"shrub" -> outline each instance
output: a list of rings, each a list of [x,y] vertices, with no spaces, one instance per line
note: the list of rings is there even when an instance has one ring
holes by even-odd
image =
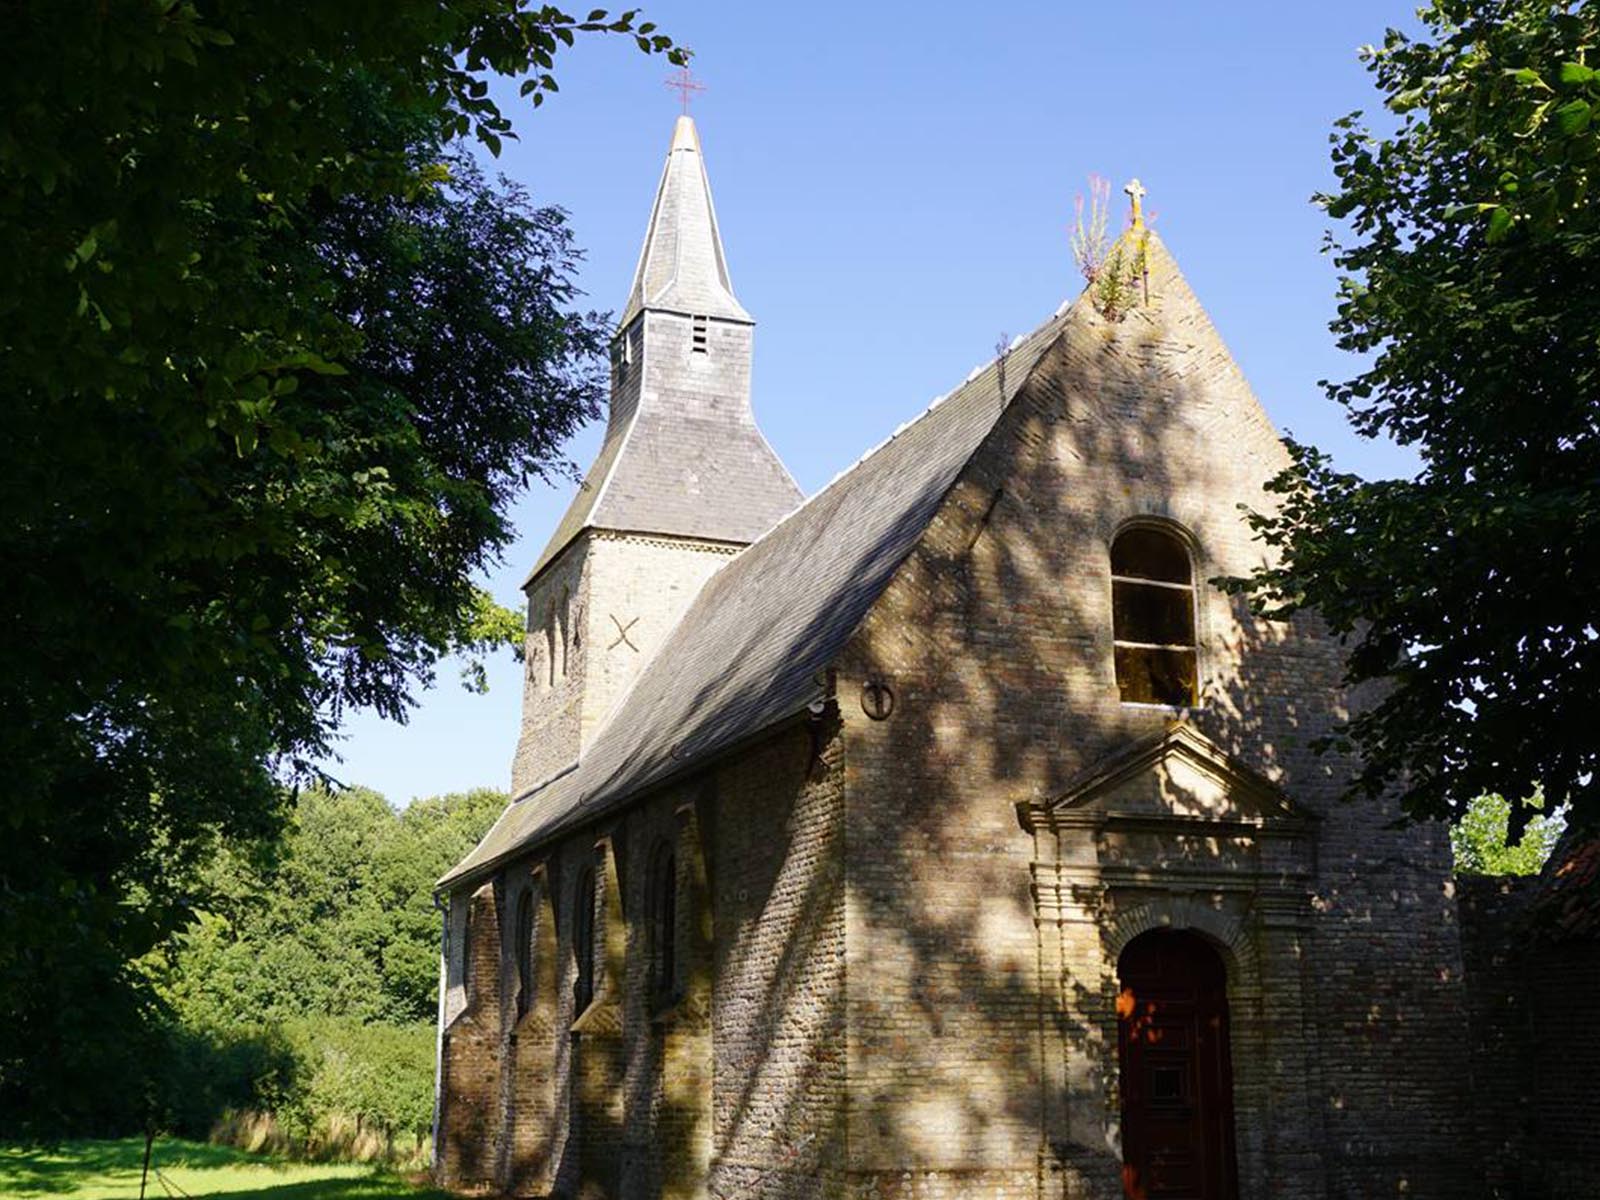
[[[364,1024],[351,1018],[294,1018],[277,1025],[247,1030],[174,1030],[163,1086],[164,1125],[185,1136],[202,1137],[248,1150],[273,1152],[317,1160],[378,1161],[397,1166],[419,1165],[427,1160],[432,1113],[435,1034],[432,1024]]]

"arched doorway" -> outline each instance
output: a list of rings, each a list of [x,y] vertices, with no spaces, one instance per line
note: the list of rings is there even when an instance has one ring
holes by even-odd
[[[1216,951],[1198,933],[1154,929],[1132,940],[1119,957],[1118,1018],[1124,1190],[1127,1200],[1238,1200],[1225,968]]]

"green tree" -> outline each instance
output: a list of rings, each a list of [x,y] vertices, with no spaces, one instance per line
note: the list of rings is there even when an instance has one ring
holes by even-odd
[[[345,709],[361,705],[398,718],[445,653],[504,633],[504,621],[471,582],[508,541],[507,504],[529,478],[558,468],[557,445],[596,408],[604,321],[575,307],[572,242],[560,215],[478,175],[462,145],[472,137],[493,153],[512,128],[489,94],[490,75],[516,76],[534,105],[553,89],[552,58],[581,32],[611,30],[682,58],[651,26],[598,13],[583,21],[521,0],[116,0],[94,5],[25,0],[8,8],[0,48],[0,263],[0,557],[5,671],[0,673],[0,757],[8,764],[0,858],[0,1127],[119,1121],[148,1066],[153,996],[132,964],[195,916],[204,865],[219,845],[271,839],[284,819],[284,783],[312,778]]]
[[[1350,643],[1349,679],[1382,682],[1375,704],[1355,717],[1334,741],[1355,747],[1364,763],[1353,790],[1370,795],[1395,786],[1412,817],[1461,817],[1475,795],[1519,795],[1536,782],[1553,801],[1572,803],[1572,820],[1593,819],[1600,743],[1593,733],[1593,681],[1600,672],[1600,559],[1589,550],[1600,531],[1600,291],[1600,210],[1591,191],[1600,157],[1600,76],[1588,62],[1600,41],[1600,5],[1546,0],[1435,0],[1420,12],[1427,36],[1416,40],[1394,30],[1366,58],[1395,126],[1386,136],[1369,131],[1357,113],[1340,121],[1332,141],[1337,190],[1319,199],[1349,232],[1331,247],[1344,279],[1333,330],[1341,347],[1363,356],[1361,373],[1326,387],[1362,436],[1386,436],[1415,449],[1423,464],[1415,478],[1368,481],[1337,471],[1314,447],[1295,445],[1293,467],[1274,482],[1282,510],[1252,518],[1263,540],[1281,551],[1280,565],[1230,585],[1271,615],[1314,608]],[[1515,805],[1508,810],[1513,842],[1534,810]]]
[[[315,787],[300,793],[280,843],[266,862],[227,851],[215,857],[204,878],[213,907],[174,940],[163,975],[164,992],[180,1022],[199,1030],[220,1031],[315,1016],[395,1023],[430,1021],[435,1016],[441,926],[433,901],[433,883],[483,836],[505,805],[505,794],[488,789],[418,800],[397,812],[377,793],[360,787],[330,791]]]
[[[1462,872],[1491,875],[1533,875],[1541,870],[1565,828],[1563,814],[1544,812],[1544,798],[1538,793],[1520,803],[1536,813],[1527,819],[1519,840],[1513,841],[1509,835],[1512,802],[1499,794],[1476,797],[1450,831],[1456,869]]]
[[[206,867],[205,883],[212,907],[146,964],[169,1016],[162,1040],[163,1064],[152,1075],[156,1118],[189,1136],[203,1136],[231,1110],[267,1111],[301,1151],[315,1151],[339,1124],[352,1118],[395,1135],[426,1132],[431,1104],[441,918],[433,903],[433,883],[483,836],[505,805],[505,793],[486,789],[419,800],[398,812],[374,791],[311,788],[298,795],[283,836],[267,857],[223,851]]]

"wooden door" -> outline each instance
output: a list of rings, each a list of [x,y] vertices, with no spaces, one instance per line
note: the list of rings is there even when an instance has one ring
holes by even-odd
[[[1118,1016],[1125,1196],[1130,1200],[1237,1200],[1232,1091],[1224,966],[1216,952],[1198,934],[1159,930],[1143,934],[1128,945],[1119,961]]]

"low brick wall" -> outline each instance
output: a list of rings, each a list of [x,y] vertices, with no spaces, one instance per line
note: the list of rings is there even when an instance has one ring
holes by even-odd
[[[1524,913],[1537,885],[1534,879],[1463,877],[1458,882],[1469,1013],[1472,1106],[1488,1194],[1496,1200],[1561,1200],[1600,1196],[1600,944],[1591,939],[1556,941],[1529,933]]]

